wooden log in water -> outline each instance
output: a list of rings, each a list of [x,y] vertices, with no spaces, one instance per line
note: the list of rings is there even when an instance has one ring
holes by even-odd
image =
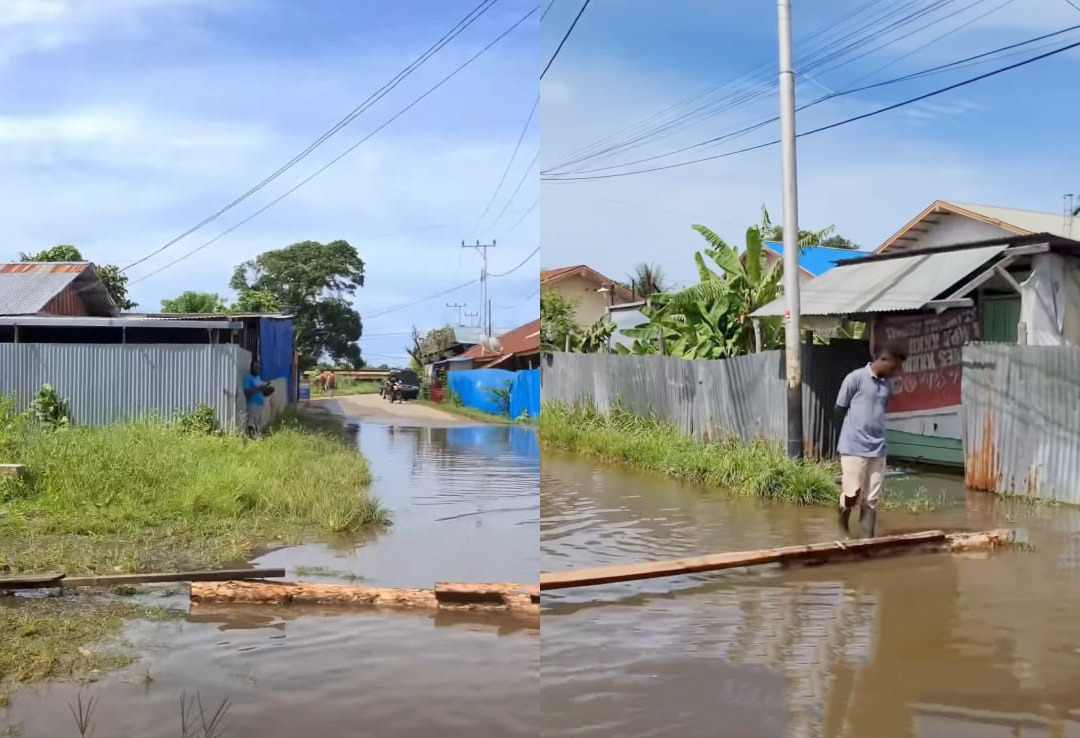
[[[58,584],[65,588],[99,586],[103,587],[123,585],[207,581],[227,581],[251,579],[278,578],[285,576],[285,568],[252,568],[244,569],[155,573],[106,575],[75,577],[65,577]]]
[[[1012,533],[1006,529],[974,533],[948,534],[937,530],[909,534],[811,544],[760,550],[723,553],[700,557],[572,571],[540,573],[540,590],[550,590],[716,571],[775,563],[794,563],[817,564],[908,552],[989,550],[1006,545]]]
[[[529,614],[539,613],[538,605],[519,585],[495,584],[454,585],[441,583],[438,590],[383,588],[377,588],[338,584],[254,582],[231,581],[207,583],[197,582],[192,584],[190,595],[192,602],[217,604],[236,603],[279,605],[335,605],[378,609],[475,610]]]

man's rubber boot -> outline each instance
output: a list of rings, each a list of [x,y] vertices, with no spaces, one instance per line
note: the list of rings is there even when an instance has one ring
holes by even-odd
[[[839,525],[841,532],[844,536],[850,536],[849,525],[852,512],[856,505],[857,498],[852,499],[849,504],[847,497],[842,497],[842,506],[839,515]]]
[[[873,538],[875,535],[876,511],[868,508],[863,508],[860,513],[860,522],[861,534],[863,538]]]

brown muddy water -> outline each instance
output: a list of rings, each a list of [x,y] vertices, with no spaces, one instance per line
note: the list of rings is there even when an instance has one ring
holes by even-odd
[[[180,735],[181,695],[199,695],[209,714],[226,698],[231,702],[221,738],[321,736],[425,738],[429,736],[536,736],[539,723],[539,632],[533,623],[491,615],[477,616],[348,612],[316,609],[218,606],[196,608],[175,623],[132,623],[127,635],[141,658],[134,665],[80,689],[84,701],[94,697],[96,737],[175,738]],[[287,567],[289,578],[310,581],[350,581],[354,575],[373,586],[430,586],[436,581],[538,581],[539,453],[534,431],[509,427],[409,428],[363,423],[355,435],[375,474],[373,490],[395,514],[393,530],[371,541],[316,543],[275,551],[258,559],[256,564]],[[0,711],[0,734],[47,738],[78,735],[68,707],[81,693],[76,685],[55,683],[16,691],[8,709]],[[186,608],[186,595],[163,598],[149,599]]]
[[[882,533],[934,528],[979,529],[1003,525],[1023,530],[1035,548],[1031,551],[951,556],[945,554],[798,569],[768,568],[558,591],[543,596],[541,670],[542,736],[782,738],[786,737],[1061,738],[1080,734],[1080,510],[1009,502],[964,490],[958,479],[926,475],[888,482],[886,494],[893,499],[934,500],[934,512],[884,511],[878,515]],[[541,567],[545,571],[834,540],[837,525],[831,511],[710,497],[700,489],[545,454],[541,472]]]

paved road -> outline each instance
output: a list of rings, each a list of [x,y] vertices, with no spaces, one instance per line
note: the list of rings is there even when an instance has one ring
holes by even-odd
[[[399,403],[391,403],[376,394],[354,395],[333,397],[329,401],[337,404],[341,414],[346,416],[381,421],[404,421],[418,425],[438,425],[447,426],[476,425],[477,422],[461,416],[424,405],[411,402]]]

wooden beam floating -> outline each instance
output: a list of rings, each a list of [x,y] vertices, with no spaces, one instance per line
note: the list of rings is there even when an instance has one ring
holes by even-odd
[[[539,605],[525,588],[515,584],[458,584],[440,583],[432,590],[417,589],[377,588],[338,584],[253,582],[229,581],[225,582],[196,582],[192,584],[190,596],[193,603],[219,604],[234,603],[277,605],[333,605],[379,609],[438,610],[473,610],[539,615]]]
[[[0,591],[8,590],[27,589],[93,587],[105,587],[122,585],[206,581],[226,581],[285,577],[285,568],[252,568],[223,570],[107,575],[97,575],[77,577],[67,577],[63,574],[56,573],[30,574],[5,577],[0,577]]]
[[[0,466],[0,477],[18,478],[23,476],[25,470],[23,465],[19,464],[2,463]]]
[[[962,551],[995,549],[1006,545],[1012,536],[1009,530],[999,530],[961,534],[947,534],[939,530],[873,538],[830,542],[751,551],[723,553],[700,557],[572,571],[541,573],[540,590],[551,590],[715,571],[776,563],[787,564],[800,563],[810,565],[884,555],[893,555],[907,551]]]

